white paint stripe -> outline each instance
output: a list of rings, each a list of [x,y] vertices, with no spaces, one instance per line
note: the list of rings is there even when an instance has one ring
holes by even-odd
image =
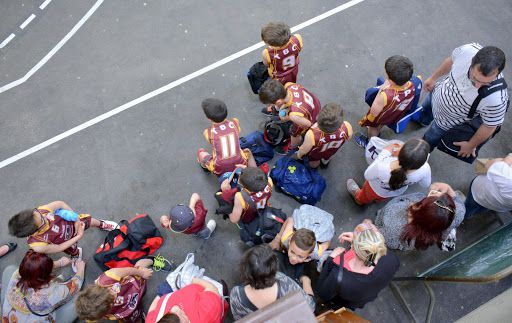
[[[43,66],[50,60],[53,56],[81,27],[92,15],[105,0],[98,0],[91,8],[82,18],[60,42],[45,56],[30,70],[21,78],[16,80],[1,87],[0,88],[0,94],[25,82]],[[4,46],[0,46],[1,49]]]
[[[40,6],[39,8],[42,10],[44,10],[46,7],[52,0],[45,0]]]
[[[19,27],[23,30],[36,16],[35,14],[31,14]]]
[[[12,33],[1,43],[0,44],[0,49],[6,46],[15,36],[16,35]]]
[[[5,167],[19,160],[62,140],[74,134],[122,112],[138,104],[148,100],[158,95],[212,70],[236,59],[264,46],[262,41],[242,50],[181,78],[148,93],[90,120],[47,140],[20,153],[0,162],[0,169]],[[292,28],[293,31],[297,31],[332,15],[366,0],[352,0],[321,15],[311,19],[303,23]],[[322,17],[320,20],[318,17]]]

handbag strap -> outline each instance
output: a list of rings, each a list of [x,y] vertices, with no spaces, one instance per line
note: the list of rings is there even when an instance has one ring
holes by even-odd
[[[67,303],[68,299],[64,299],[54,305],[48,310],[45,312],[37,312],[33,310],[29,303],[27,299],[27,296],[23,294],[22,297],[28,310],[33,314],[40,317],[45,317],[49,315],[63,305]]]
[[[341,284],[343,277],[344,260],[344,256],[345,252],[344,252],[340,254],[340,261],[338,273],[336,281],[337,291],[338,295],[340,294],[341,290]]]
[[[474,101],[468,114],[468,119],[473,119],[474,116],[476,112],[478,106],[481,100],[495,92],[503,90],[507,88],[507,84],[504,78],[500,78],[495,80],[488,85],[487,86],[483,86],[478,89],[478,95]]]

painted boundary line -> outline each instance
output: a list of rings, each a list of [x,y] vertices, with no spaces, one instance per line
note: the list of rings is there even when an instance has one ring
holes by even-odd
[[[36,15],[34,14],[32,14],[18,27],[23,30],[35,17],[36,19]]]
[[[1,49],[7,45],[14,37],[15,39],[15,35],[16,34],[12,33],[1,43],[0,44],[0,49]]]
[[[31,69],[22,77],[1,87],[0,88],[0,94],[25,82],[43,66],[52,58],[55,53],[61,49],[64,45],[81,27],[92,15],[99,7],[105,0],[98,0],[80,20],[56,46],[48,53]]]
[[[198,70],[181,78],[148,93],[94,118],[88,121],[70,129],[41,143],[11,157],[0,162],[0,169],[5,167],[19,160],[60,141],[74,134],[137,105],[173,88],[234,60],[264,46],[264,42],[260,42],[253,45]],[[294,32],[304,28],[360,3],[366,0],[353,0],[346,3],[302,23],[290,29]]]
[[[52,0],[47,0],[43,2],[39,7],[40,10],[44,10],[46,7]]]

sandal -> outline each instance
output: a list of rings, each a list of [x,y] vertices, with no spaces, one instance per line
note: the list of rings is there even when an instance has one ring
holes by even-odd
[[[17,248],[17,243],[15,242],[9,242],[7,243],[2,245],[2,246],[4,245],[8,246],[8,250],[4,255],[0,256],[0,258],[2,258],[13,251]]]

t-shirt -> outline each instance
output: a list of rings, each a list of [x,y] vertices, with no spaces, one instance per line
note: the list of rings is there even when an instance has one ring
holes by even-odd
[[[472,184],[471,189],[474,200],[479,204],[491,210],[502,212],[512,210],[512,167],[503,161],[498,161],[491,165],[486,175],[480,175],[475,178]]]
[[[185,234],[195,234],[201,230],[204,227],[205,221],[206,216],[208,211],[204,206],[202,200],[198,200],[195,205],[194,208],[194,212],[195,216],[193,221],[192,226],[184,231]]]
[[[231,312],[235,320],[238,320],[258,309],[248,298],[245,292],[245,286],[236,286],[231,290],[230,297],[230,302]],[[306,294],[302,288],[292,279],[281,272],[277,272],[275,277],[278,287],[278,294],[277,299],[282,297],[293,291],[299,291],[307,302],[313,312],[315,308],[315,301],[312,296]]]
[[[328,257],[322,269],[322,271],[315,287],[315,295],[326,301],[333,301],[337,307],[347,307],[351,309],[361,308],[367,303],[374,300],[380,291],[388,285],[396,272],[399,268],[399,258],[392,252],[388,250],[387,254],[379,259],[375,267],[370,273],[366,274],[358,273],[347,270],[344,265],[342,282],[340,287],[338,287],[337,278],[340,267],[334,261],[332,257]]]
[[[164,295],[159,300],[156,309],[149,312],[146,318],[146,323],[155,323],[159,320],[175,306],[179,306],[185,313],[191,323],[214,323],[222,321],[222,314],[223,306],[221,298],[218,294],[210,291],[205,291],[203,286],[196,284],[190,284],[175,292]]]
[[[482,47],[479,43],[470,43],[457,48],[452,53],[453,64],[450,73],[440,80],[437,83],[432,94],[432,109],[435,121],[441,129],[448,130],[468,120],[467,117],[472,104],[478,95],[478,89],[473,86],[469,77],[469,71],[472,59]],[[475,113],[481,116],[484,124],[490,126],[497,126],[503,124],[508,98],[508,94],[506,89],[496,92],[482,99]],[[504,78],[501,72],[496,78]]]
[[[114,292],[115,296],[114,304],[109,314],[105,317],[110,320],[123,320],[123,322],[136,322],[141,316],[143,312],[141,301],[146,287],[146,280],[138,276],[126,276],[122,278],[114,274],[110,271],[106,271],[98,277],[95,283],[100,286],[109,288]]]
[[[391,176],[391,163],[399,158],[392,156],[388,150],[382,150],[378,156],[365,172],[364,176],[375,193],[381,197],[385,198],[398,196],[404,194],[409,185],[416,183],[425,188],[429,187],[431,183],[431,170],[427,161],[418,169],[408,173],[403,187],[392,191],[389,185],[389,180]]]

